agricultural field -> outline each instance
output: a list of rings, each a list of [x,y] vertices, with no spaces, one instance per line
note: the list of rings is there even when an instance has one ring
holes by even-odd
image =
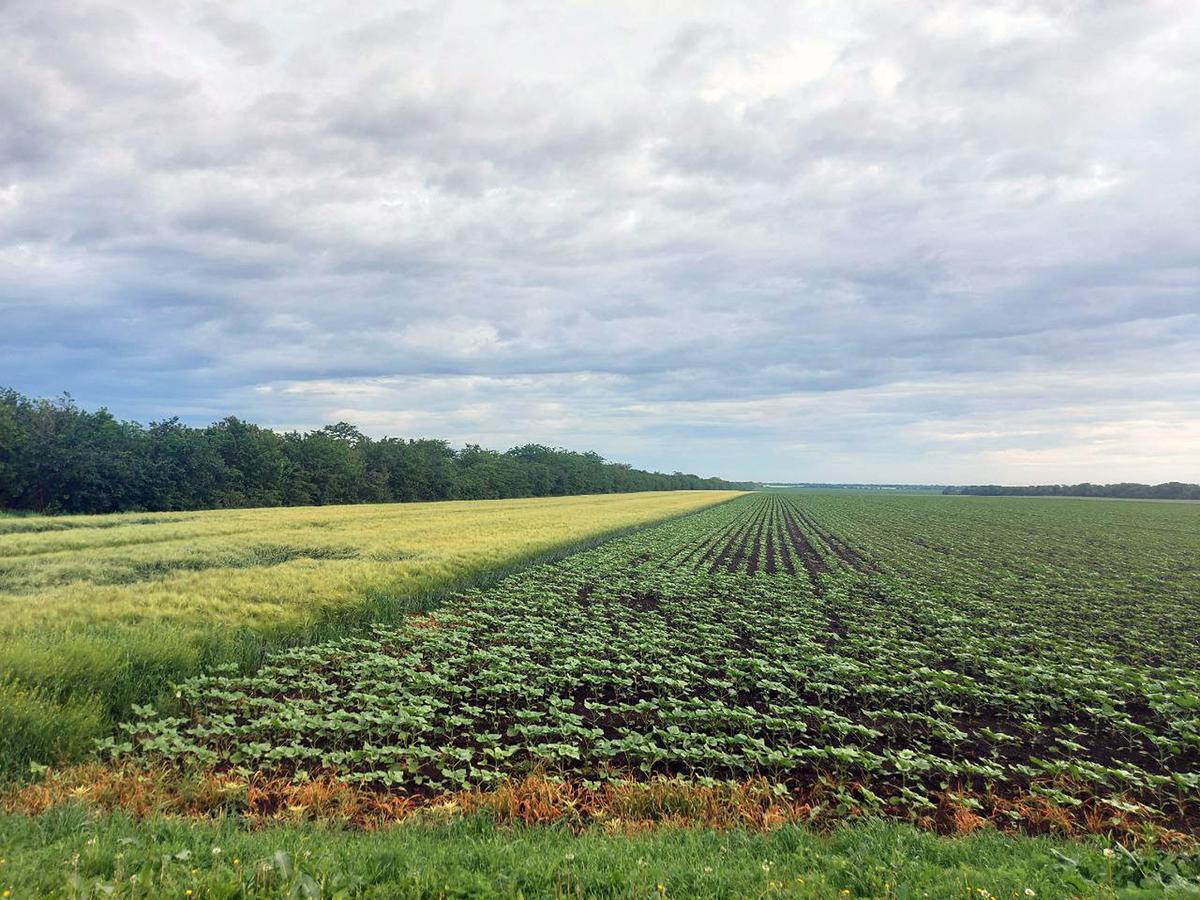
[[[944,499],[947,520],[910,537],[911,547],[894,537],[899,520],[916,532],[922,498],[870,500],[854,495],[753,494],[516,575],[488,589],[466,592],[433,614],[372,632],[282,653],[253,675],[216,670],[181,685],[176,706],[162,714],[146,710],[108,745],[113,756],[300,783],[323,778],[409,797],[431,797],[541,775],[572,781],[592,807],[628,779],[681,778],[704,786],[764,778],[805,819],[879,812],[936,827],[979,820],[1038,829],[1133,831],[1148,821],[1183,834],[1200,834],[1200,673],[1194,665],[1200,602],[1193,586],[1199,507],[1006,503],[1007,528],[994,529],[994,501]],[[1119,545],[1136,559],[1138,541],[1158,549],[1132,578],[1113,560]],[[1047,528],[1054,554],[1036,554],[1010,537]],[[916,541],[959,548],[951,561],[966,574],[946,577],[937,552]],[[1071,568],[1090,591],[1055,592],[1074,581],[1049,563]],[[1141,529],[1113,533],[1111,518],[1139,516]],[[1150,597],[1138,590],[1144,578],[1163,586]],[[997,583],[993,573],[1003,567],[1013,580]]]
[[[1150,896],[1200,890],[1200,505],[799,491],[741,495],[454,594],[392,621],[273,653],[261,666],[213,664],[154,704],[140,704],[87,764],[54,771],[0,795],[0,832],[20,861],[5,881],[36,891],[60,883],[113,887],[137,865],[147,887],[220,896],[381,892],[390,895],[798,896]]]
[[[1200,648],[1200,503],[1098,501],[1085,499],[980,498],[917,494],[901,496],[816,492],[797,495],[811,523],[833,542],[859,550],[880,573],[948,595],[1004,609],[1012,617],[1037,621],[1070,638],[1099,643],[1127,661],[1195,667]]]
[[[251,671],[269,649],[352,633],[366,622],[385,620],[428,605],[447,593],[492,579],[541,557],[559,555],[616,533],[716,503],[736,494],[700,491],[643,493],[515,500],[285,508],[71,517],[12,516],[0,518],[0,776],[27,773],[30,765],[58,762],[84,753],[137,703],[151,702],[172,683],[223,662]]]

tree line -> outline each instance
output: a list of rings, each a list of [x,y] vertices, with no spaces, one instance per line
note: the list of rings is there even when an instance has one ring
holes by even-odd
[[[499,452],[471,444],[458,451],[440,439],[369,438],[347,422],[305,432],[279,433],[230,416],[205,427],[188,426],[175,417],[147,425],[117,419],[106,410],[84,411],[66,395],[58,400],[32,399],[10,389],[0,389],[0,509],[54,513],[82,513],[503,498],[657,490],[738,489],[752,485],[682,473],[649,472],[605,460],[594,452],[577,452],[530,444]]]
[[[943,494],[997,496],[1042,496],[1093,497],[1135,499],[1175,499],[1200,500],[1200,484],[1193,484],[1177,482],[1168,482],[1155,485],[1135,483],[1095,484],[1014,486],[986,485],[947,487]]]

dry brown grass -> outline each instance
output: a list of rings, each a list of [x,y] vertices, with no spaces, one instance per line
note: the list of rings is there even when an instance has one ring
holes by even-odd
[[[648,829],[697,827],[762,831],[800,821],[824,830],[866,813],[861,809],[837,809],[838,786],[824,778],[805,789],[780,792],[763,778],[707,786],[669,778],[609,782],[597,788],[537,775],[506,782],[491,790],[469,790],[433,796],[383,791],[345,783],[330,775],[301,782],[257,776],[242,780],[217,771],[182,772],[176,769],[90,763],[50,773],[42,781],[11,788],[0,796],[0,810],[32,816],[72,802],[106,812],[121,810],[138,817],[162,816],[192,818],[240,817],[255,828],[279,822],[317,820],[368,830],[411,821],[438,821],[465,815],[486,814],[502,825],[564,825],[578,830],[597,825],[615,833],[634,833]],[[1195,821],[1173,822],[1147,809],[1135,814],[1096,798],[1084,799],[1079,806],[1063,806],[1033,792],[1005,795],[948,791],[939,795],[936,807],[917,816],[902,807],[887,807],[884,814],[941,834],[966,835],[984,829],[1073,837],[1098,834],[1132,847],[1151,841],[1164,848],[1190,848],[1200,843]]]

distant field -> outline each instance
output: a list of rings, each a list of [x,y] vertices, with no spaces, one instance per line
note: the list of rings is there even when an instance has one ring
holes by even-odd
[[[963,610],[1000,611],[1015,621],[1047,626],[1065,636],[1098,642],[1129,661],[1195,666],[1200,656],[1200,505],[1192,502],[1083,498],[986,497],[838,492],[805,492],[794,495],[810,521],[835,542],[857,549],[878,572],[968,603]]]
[[[358,624],[420,607],[435,596],[535,558],[617,531],[688,512],[736,496],[726,492],[657,492],[556,498],[67,517],[0,516],[0,772],[15,773],[29,764],[77,754],[134,704],[152,699],[172,682],[220,662],[256,663],[266,648],[341,634]]]

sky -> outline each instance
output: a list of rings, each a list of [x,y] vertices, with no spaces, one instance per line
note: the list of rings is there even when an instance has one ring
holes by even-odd
[[[502,449],[529,441],[586,450],[644,467],[753,480],[964,483],[1200,480],[1200,4],[1190,0],[811,2],[487,0],[425,2],[0,0],[0,383],[36,397],[70,392],[80,404],[145,422],[177,415],[198,425],[232,414],[282,430],[347,420],[371,435],[434,436]]]

